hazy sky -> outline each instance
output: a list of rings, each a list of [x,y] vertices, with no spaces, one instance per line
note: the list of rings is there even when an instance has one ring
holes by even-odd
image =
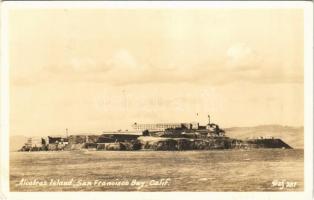
[[[83,133],[92,132],[99,133],[103,130],[130,129],[132,123],[182,122],[199,121],[205,124],[207,120],[207,113],[211,114],[213,121],[224,127],[237,126],[251,126],[265,124],[277,124],[299,126],[303,124],[303,10],[281,9],[253,9],[249,10],[207,9],[137,9],[129,10],[89,9],[32,10],[12,10],[9,15],[10,55],[10,98],[11,134],[35,135],[64,133],[65,127],[72,133]],[[199,120],[195,117],[199,112]]]

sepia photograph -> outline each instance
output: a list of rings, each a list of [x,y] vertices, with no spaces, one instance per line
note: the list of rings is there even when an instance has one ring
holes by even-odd
[[[146,3],[140,7],[135,2],[89,6],[41,6],[8,6],[6,10],[6,39],[5,43],[8,87],[8,126],[7,130],[9,167],[7,176],[9,192],[104,192],[188,192],[305,192],[306,187],[306,133],[311,140],[313,132],[307,132],[305,126],[306,117],[305,81],[306,65],[305,11],[304,6],[246,7],[216,6],[210,3],[159,3]]]

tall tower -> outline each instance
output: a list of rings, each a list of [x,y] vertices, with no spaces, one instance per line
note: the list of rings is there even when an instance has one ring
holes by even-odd
[[[66,128],[66,138],[68,138],[68,128]]]
[[[208,124],[210,124],[210,115],[208,115]]]

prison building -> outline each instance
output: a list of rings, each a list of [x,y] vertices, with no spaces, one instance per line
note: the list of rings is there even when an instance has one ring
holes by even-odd
[[[68,144],[68,138],[56,137],[54,137],[48,136],[46,140],[44,140],[48,143],[46,144]]]
[[[134,130],[141,131],[147,130],[158,131],[164,131],[165,129],[174,128],[172,129],[177,128],[181,128],[182,126],[182,124],[180,123],[165,123],[149,124],[142,124],[134,123],[132,126]]]

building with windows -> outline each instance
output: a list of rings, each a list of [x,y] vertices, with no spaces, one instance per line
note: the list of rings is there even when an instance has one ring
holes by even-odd
[[[182,123],[164,123],[148,124],[142,124],[134,123],[132,126],[134,130],[141,131],[147,130],[152,131],[164,131],[166,129],[173,128],[173,129],[177,128],[181,128],[182,127]]]

